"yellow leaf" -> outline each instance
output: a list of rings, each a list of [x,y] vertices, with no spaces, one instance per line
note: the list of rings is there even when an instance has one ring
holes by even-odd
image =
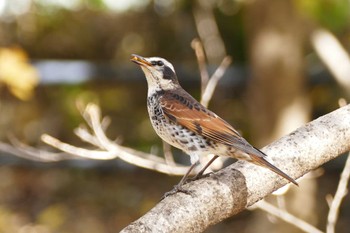
[[[12,94],[13,94],[18,98],[22,100],[28,100],[32,95],[35,87],[38,83],[39,77],[37,70],[30,64],[27,56],[25,52],[19,48],[15,47],[13,48],[0,48],[0,81],[6,84],[9,88]]]

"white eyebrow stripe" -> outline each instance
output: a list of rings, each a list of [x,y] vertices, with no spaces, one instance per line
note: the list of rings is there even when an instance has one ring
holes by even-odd
[[[172,64],[165,59],[160,57],[151,57],[146,59],[151,62],[154,61],[162,61],[164,64],[165,65],[172,69],[172,70],[175,74],[175,70]]]

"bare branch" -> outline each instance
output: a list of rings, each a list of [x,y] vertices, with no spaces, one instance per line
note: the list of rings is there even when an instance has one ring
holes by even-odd
[[[333,75],[334,77],[339,83],[344,88],[348,91],[350,90],[350,78],[349,80],[350,72],[350,56],[346,50],[341,44],[337,38],[329,31],[325,29],[318,29],[313,32],[311,39],[311,43],[314,49],[320,58],[324,63]]]
[[[219,81],[223,76],[226,71],[226,70],[231,63],[231,58],[228,56],[226,56],[223,60],[219,67],[216,70],[209,80],[209,81],[205,88],[204,92],[202,92],[201,104],[207,107],[212,97],[216,87]]]
[[[81,126],[75,129],[74,132],[82,141],[89,143],[97,147],[102,147],[96,137],[90,133],[88,129],[83,125],[81,125]]]
[[[348,193],[347,186],[349,181],[350,175],[350,152],[347,157],[346,163],[343,170],[335,195],[331,203],[327,221],[327,233],[334,233],[335,231],[335,225],[337,221],[338,217],[339,211],[340,206],[343,199]]]
[[[205,54],[203,46],[201,42],[198,38],[192,39],[191,46],[194,50],[197,58],[198,66],[200,72],[201,82],[201,93],[203,93],[206,87],[209,80],[209,74],[207,70],[206,60],[205,58]]]
[[[61,142],[61,141],[48,135],[42,135],[42,139],[45,143],[65,152],[77,156],[84,158],[100,160],[107,160],[117,158],[117,157],[128,163],[144,168],[156,171],[162,173],[174,175],[181,175],[185,174],[188,169],[188,166],[174,166],[168,165],[163,162],[156,161],[149,159],[155,157],[153,155],[134,150],[133,149],[115,145],[112,149],[112,145],[110,150],[105,151],[93,150],[89,150],[78,147],[73,146],[69,144]],[[158,157],[160,161],[161,158]]]
[[[52,156],[45,156],[50,154],[48,153],[45,154],[47,155],[43,155],[40,150],[36,153],[32,153],[32,150],[26,151],[22,149],[18,148],[6,143],[0,142],[0,151],[5,152],[7,153],[18,157],[27,159],[35,161],[46,162],[51,162],[59,160],[62,160],[63,155],[62,157],[63,152],[58,155],[54,153],[53,154]],[[30,148],[33,149],[35,148]]]
[[[215,1],[197,1],[193,10],[193,14],[196,27],[198,34],[203,44],[204,49],[210,64],[211,63],[214,64],[220,62],[225,55],[226,51],[225,45],[219,31],[217,23],[215,17],[214,13]]]
[[[173,154],[171,150],[171,145],[164,141],[162,141],[163,143],[163,150],[164,156],[166,163],[172,166],[176,166],[176,164],[174,160]]]
[[[36,149],[20,142],[13,137],[10,138],[12,143],[16,146],[16,148],[5,143],[0,143],[0,150],[10,153],[19,157],[42,162],[53,162],[68,159],[85,159],[108,160],[118,158],[123,160],[131,164],[144,168],[153,170],[162,173],[173,175],[184,175],[189,167],[172,164],[168,164],[163,158],[126,147],[121,146],[107,138],[104,131],[105,131],[110,122],[109,118],[104,117],[101,121],[101,115],[99,107],[94,104],[89,104],[83,110],[81,105],[78,106],[83,117],[88,125],[92,128],[91,130],[82,125],[75,130],[75,134],[82,139],[82,140],[95,146],[97,149],[86,149],[63,142],[47,134],[43,134],[41,138],[47,144],[64,152],[65,153],[54,153]]]
[[[269,203],[264,200],[261,200],[253,205],[251,208],[253,209],[258,208],[271,214],[277,217],[306,232],[313,233],[322,233],[322,231],[321,231],[310,224],[281,209],[276,207]]]
[[[96,146],[99,149],[91,150],[85,149],[68,144],[46,134],[42,135],[42,140],[49,145],[74,156],[78,156],[82,158],[102,160],[108,160],[118,158],[129,163],[140,167],[157,171],[157,172],[174,175],[181,175],[185,174],[189,167],[187,166],[172,165],[167,163],[164,159],[157,156],[139,151],[126,147],[121,146],[112,141],[109,140],[105,134],[106,125],[107,121],[105,120],[106,123],[101,122],[101,115],[99,107],[94,104],[88,104],[84,110],[81,110],[81,113],[87,123],[92,129],[92,134],[85,126],[81,126],[75,130],[76,135],[80,137],[84,141]],[[108,119],[107,117],[102,119]]]
[[[228,67],[231,63],[231,57],[229,56],[224,57],[220,65],[215,71],[213,75],[209,78],[209,74],[207,70],[207,65],[206,65],[204,49],[200,40],[196,38],[192,41],[191,45],[195,52],[197,58],[198,66],[200,71],[201,83],[201,101],[200,101],[203,106],[208,107],[209,101],[210,101],[212,97],[216,87],[220,79],[222,78]]]
[[[70,154],[84,158],[88,159],[103,160],[110,160],[116,158],[118,155],[108,151],[94,150],[90,150],[78,147],[62,142],[59,140],[49,135],[45,134],[44,133],[41,137],[42,141],[51,146],[67,153]]]
[[[19,141],[18,139],[11,135],[9,139],[14,146],[4,143],[0,142],[0,150],[11,154],[21,158],[32,160],[40,162],[55,162],[63,160],[74,159],[76,159],[76,157],[62,152],[55,153],[42,150],[29,146]]]
[[[217,172],[211,176],[188,184],[183,187],[192,191],[190,195],[178,193],[163,200],[143,216],[125,228],[122,232],[201,232],[211,225],[218,223],[224,219],[236,214],[258,201],[275,190],[286,184],[285,180],[266,169],[239,160],[234,164]],[[309,123],[286,136],[263,148],[264,152],[269,155],[269,160],[292,177],[297,178],[318,167],[350,149],[350,104],[335,111],[321,117]]]

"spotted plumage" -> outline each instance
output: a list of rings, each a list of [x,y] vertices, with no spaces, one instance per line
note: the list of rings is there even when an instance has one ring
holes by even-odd
[[[198,102],[179,85],[173,65],[166,60],[158,57],[144,58],[137,55],[133,55],[131,60],[140,66],[145,74],[148,85],[148,96],[147,101],[148,111],[152,125],[157,134],[166,142],[190,155],[192,165],[187,173],[176,187],[175,191],[184,191],[181,187],[186,180],[188,175],[194,167],[198,164],[199,156],[210,154],[215,154],[215,156],[205,167],[200,173],[200,176],[208,166],[219,156],[227,156],[248,161],[267,168],[297,185],[296,181],[270,163],[264,158],[266,155],[258,149],[249,144],[232,126],[214,113],[203,106]]]

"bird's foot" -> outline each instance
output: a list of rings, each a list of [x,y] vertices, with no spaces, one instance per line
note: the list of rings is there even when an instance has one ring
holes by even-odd
[[[212,176],[214,174],[213,172],[209,172],[205,174],[201,173],[199,173],[195,176],[192,178],[188,178],[186,181],[186,183],[198,180],[204,178]]]
[[[169,196],[173,195],[179,192],[189,195],[193,194],[192,193],[192,191],[188,190],[183,188],[182,185],[175,185],[173,189],[165,193],[161,199],[162,200]]]

